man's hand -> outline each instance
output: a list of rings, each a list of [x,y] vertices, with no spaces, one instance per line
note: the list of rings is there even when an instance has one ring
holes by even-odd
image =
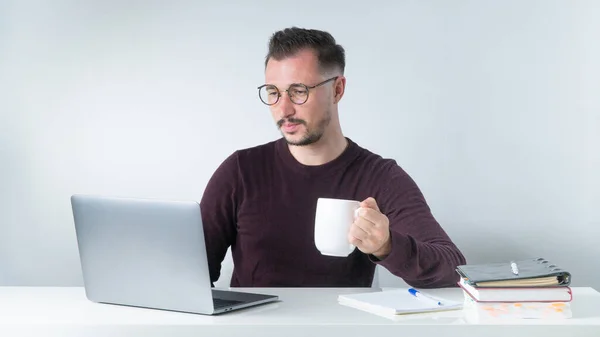
[[[358,215],[352,225],[348,234],[348,241],[364,253],[373,255],[380,259],[385,258],[391,251],[391,244],[389,228],[389,219],[385,215],[381,213],[374,198],[369,197],[361,203]]]

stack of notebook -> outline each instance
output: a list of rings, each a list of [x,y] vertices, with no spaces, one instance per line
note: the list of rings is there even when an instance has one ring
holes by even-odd
[[[466,306],[478,309],[484,308],[484,312],[500,314],[508,312],[517,313],[516,317],[531,318],[544,317],[539,313],[556,314],[563,314],[570,309],[569,303],[572,299],[572,292],[569,286],[571,282],[571,274],[567,271],[562,269],[543,258],[534,258],[507,262],[458,266],[456,270],[461,277],[458,284],[462,289],[465,296]]]

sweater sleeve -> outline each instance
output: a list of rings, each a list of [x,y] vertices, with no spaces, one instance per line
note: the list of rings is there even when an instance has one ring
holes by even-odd
[[[466,259],[433,216],[422,193],[412,178],[394,162],[389,174],[380,176],[388,178],[382,181],[384,187],[377,201],[381,211],[389,218],[392,248],[390,254],[381,260],[372,255],[370,257],[372,261],[384,267],[396,276],[400,277],[408,284],[414,287],[428,288],[456,286],[459,276],[455,270],[456,266],[466,263]]]
[[[221,165],[217,168],[208,182],[204,192],[200,203],[206,246],[211,285],[219,279],[221,270],[221,266],[228,249],[234,242],[236,235],[237,211],[237,201],[236,197],[238,188],[238,164],[237,153],[234,153],[224,160]]]

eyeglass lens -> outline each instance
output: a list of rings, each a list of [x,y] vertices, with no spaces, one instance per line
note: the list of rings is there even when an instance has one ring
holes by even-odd
[[[304,85],[298,84],[293,84],[288,88],[287,92],[292,102],[296,104],[302,104],[306,102],[308,98],[308,89]],[[263,87],[259,90],[260,99],[266,104],[271,105],[277,103],[281,95],[281,94],[277,87],[272,85],[267,85]]]

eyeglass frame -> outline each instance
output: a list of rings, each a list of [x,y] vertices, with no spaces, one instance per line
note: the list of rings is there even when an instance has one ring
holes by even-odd
[[[316,84],[312,86],[308,86],[302,83],[293,83],[283,92],[286,92],[288,97],[293,104],[299,105],[303,105],[308,101],[309,97],[310,89],[313,89],[323,85],[333,80],[337,80],[340,76],[335,76]],[[281,90],[276,86],[272,84],[264,84],[258,87],[257,86],[259,98],[265,105],[271,106],[278,103],[282,95]],[[277,90],[278,94],[277,100],[273,103],[269,104],[265,102],[262,98],[260,94],[261,89],[267,86],[273,86]],[[306,90],[307,94],[305,101],[301,103],[297,103],[292,100],[289,91],[293,86],[303,86]]]

